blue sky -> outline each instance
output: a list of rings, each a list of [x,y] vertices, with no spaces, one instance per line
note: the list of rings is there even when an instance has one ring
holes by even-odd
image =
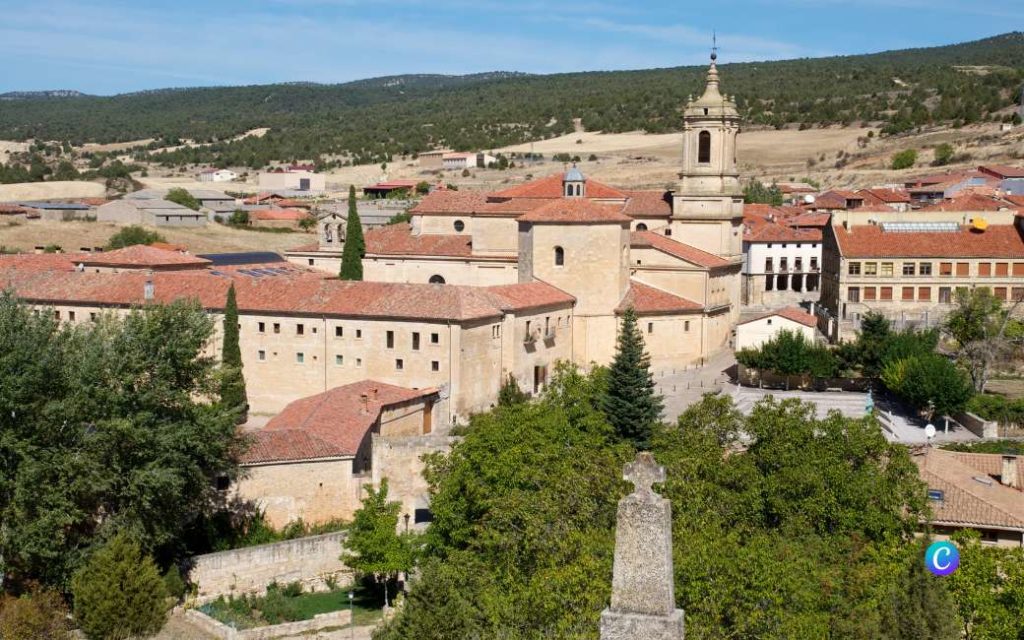
[[[855,53],[960,42],[1024,27],[1018,0],[709,0],[702,2],[674,0],[522,0],[517,2],[498,0],[153,0],[0,0],[0,55],[5,62],[0,91],[72,88],[91,93],[106,94],[174,86],[230,85],[293,81],[337,82],[400,73],[469,73],[499,69],[543,73],[584,70],[645,68],[704,63],[713,29],[718,31],[722,62],[774,59]]]

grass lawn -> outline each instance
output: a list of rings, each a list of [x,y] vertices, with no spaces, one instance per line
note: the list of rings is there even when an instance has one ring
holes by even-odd
[[[300,593],[294,584],[283,587],[273,588],[264,596],[221,597],[200,607],[200,611],[236,629],[247,629],[256,627],[310,619],[319,614],[343,610],[349,607],[348,588],[338,588],[330,591],[313,593]],[[381,618],[383,602],[370,590],[358,586],[354,588],[353,613],[354,625],[359,626],[374,624]]]

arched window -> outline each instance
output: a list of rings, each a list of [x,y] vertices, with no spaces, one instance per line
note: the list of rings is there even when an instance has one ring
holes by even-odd
[[[573,192],[574,192],[572,184],[566,184],[565,189],[565,197],[569,197],[573,196]]]
[[[332,229],[330,224],[325,224],[324,227],[325,234],[325,238],[326,242],[333,242],[333,236]]]
[[[465,226],[463,221],[461,220],[455,220],[453,226],[456,232],[461,232],[464,230]]]
[[[638,223],[636,226],[636,231],[647,231],[648,229],[647,225],[644,223]]]
[[[582,196],[582,186],[581,184],[577,184],[575,188],[575,195],[578,196]]]
[[[554,262],[555,266],[564,266],[564,249],[560,246],[556,246],[554,249]]]
[[[429,283],[434,284],[445,284],[446,282],[443,276],[436,274],[429,277]]]
[[[701,131],[698,136],[698,163],[710,163],[711,159],[711,134],[707,131]]]

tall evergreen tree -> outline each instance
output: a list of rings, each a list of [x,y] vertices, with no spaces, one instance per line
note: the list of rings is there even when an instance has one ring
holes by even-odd
[[[365,254],[365,242],[362,231],[361,222],[358,214],[355,189],[354,185],[350,185],[346,230],[346,234],[339,277],[343,280],[363,280],[362,258]]]
[[[223,323],[222,367],[223,367],[221,386],[221,401],[228,407],[241,409],[243,414],[247,405],[247,397],[244,378],[242,371],[242,361],[239,342],[239,328],[238,313],[235,289],[233,283],[228,290]]]
[[[643,339],[637,326],[637,317],[634,309],[630,308],[624,312],[618,338],[616,354],[610,369],[607,390],[602,399],[602,410],[621,438],[630,441],[639,449],[647,448],[654,425],[659,421],[664,401],[655,391],[655,385],[650,366],[650,358],[644,348]]]

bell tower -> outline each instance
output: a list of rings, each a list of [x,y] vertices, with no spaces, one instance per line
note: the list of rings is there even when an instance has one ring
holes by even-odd
[[[730,260],[742,260],[742,233],[743,197],[736,160],[736,140],[740,125],[740,118],[734,101],[720,92],[716,47],[712,52],[703,95],[687,104],[683,119],[682,171],[673,195],[672,234],[675,239]]]

